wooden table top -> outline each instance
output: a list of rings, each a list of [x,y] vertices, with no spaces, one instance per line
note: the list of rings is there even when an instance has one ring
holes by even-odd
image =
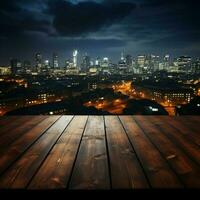
[[[173,117],[165,116],[64,116],[8,116],[0,118],[0,188],[3,189],[62,189],[98,189],[102,190],[117,189],[162,188],[200,188],[200,117],[196,116]]]

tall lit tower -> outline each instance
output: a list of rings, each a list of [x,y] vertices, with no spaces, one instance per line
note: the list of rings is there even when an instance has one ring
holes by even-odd
[[[54,69],[58,69],[59,68],[58,55],[55,53],[53,53],[53,67]]]
[[[36,70],[37,72],[41,72],[42,66],[42,55],[40,53],[36,53],[35,58],[36,66]]]
[[[79,51],[75,50],[73,52],[73,64],[76,69],[77,67],[77,62],[78,52]]]
[[[170,62],[169,64],[170,60],[170,56],[169,55],[165,55],[164,58],[164,64],[165,70],[167,70],[168,72],[169,68]]]
[[[121,52],[121,61],[124,61],[125,60],[124,56],[124,52]]]

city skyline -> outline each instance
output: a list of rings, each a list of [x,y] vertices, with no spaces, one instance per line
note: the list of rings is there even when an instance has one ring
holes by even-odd
[[[15,58],[31,60],[35,52],[41,52],[46,58],[54,51],[58,53],[61,60],[63,60],[71,54],[71,49],[78,49],[82,52],[86,52],[93,57],[97,55],[101,57],[108,55],[116,62],[122,50],[134,56],[141,54],[159,54],[164,55],[168,53],[175,56],[186,55],[198,57],[200,52],[199,29],[199,11],[198,13],[199,2],[194,0],[188,0],[182,1],[178,0],[172,1],[155,0],[151,1],[143,0],[130,0],[120,1],[104,0],[95,1],[90,0],[86,1],[82,0],[71,1],[59,0],[34,0],[27,1],[21,0],[17,1],[9,0],[2,0],[0,10],[0,23],[1,27],[0,40],[0,61],[1,65],[7,65],[10,58]]]
[[[114,64],[118,64],[119,62],[122,58],[122,54],[123,54],[125,58],[127,56],[131,56],[132,61],[137,60],[138,57],[143,56],[147,57],[150,56],[154,56],[158,57],[159,61],[163,63],[165,56],[169,56],[169,61],[172,62],[176,60],[178,58],[183,56],[190,57],[194,60],[199,60],[200,56],[193,56],[185,54],[181,54],[173,55],[169,53],[163,54],[142,53],[141,54],[133,55],[124,51],[121,51],[117,56],[116,54],[116,59],[112,59],[111,55],[106,55],[102,56],[90,54],[86,52],[80,52],[79,49],[71,49],[68,54],[64,57],[56,52],[54,51],[50,52],[50,54],[44,54],[40,51],[33,53],[29,59],[26,59],[23,55],[19,57],[11,57],[7,60],[6,64],[0,63],[0,66],[10,66],[10,64],[13,59],[22,62],[30,62],[33,66],[37,64],[36,58],[37,54],[42,55],[41,59],[44,64],[47,60],[48,61],[50,65],[54,66],[54,58],[56,55],[56,60],[60,61],[59,62],[60,67],[64,67],[67,61],[71,60],[73,62],[74,57],[73,54],[76,50],[77,52],[77,64],[80,65],[83,61],[85,56],[88,56],[90,59],[94,64],[95,65],[96,60],[100,59],[101,60],[105,59],[103,58],[108,58],[111,63]]]

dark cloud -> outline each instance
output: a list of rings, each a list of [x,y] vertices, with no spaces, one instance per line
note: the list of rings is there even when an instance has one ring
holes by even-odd
[[[107,1],[102,2],[104,3],[88,2],[82,2],[75,4],[68,2],[64,0],[55,0],[53,1],[49,1],[49,12],[54,15],[54,19],[53,24],[58,33],[58,34],[66,36],[78,36],[97,31],[101,28],[105,26],[109,26],[116,22],[118,22],[125,17],[128,16],[135,7],[135,4],[131,3],[121,2],[116,3]]]
[[[19,1],[13,0],[1,0],[0,5],[1,5],[0,10],[0,22],[1,30],[0,35],[3,36],[7,37],[14,36],[18,36],[22,34],[24,34],[24,32],[29,31],[49,32],[50,28],[50,23],[48,18],[43,17],[39,10],[39,6],[41,2],[41,0],[32,1],[30,0],[27,1],[23,0],[17,0]],[[32,6],[35,6],[33,5],[38,5],[38,11],[36,10],[32,10]]]

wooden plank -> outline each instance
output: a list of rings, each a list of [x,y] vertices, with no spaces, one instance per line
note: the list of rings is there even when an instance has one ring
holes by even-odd
[[[149,187],[143,171],[138,160],[136,155],[134,151],[120,122],[117,116],[105,116],[105,120],[106,132],[108,146],[110,162],[111,177],[112,183],[112,188],[115,189],[130,189],[147,188]]]
[[[35,117],[33,116],[17,116],[19,117],[14,116],[13,117],[9,117],[7,122],[3,125],[5,126],[1,126],[0,129],[0,138],[3,134],[4,135],[12,131],[18,127],[22,124],[28,122],[26,121],[30,121]]]
[[[184,137],[191,141],[197,145],[200,146],[200,125],[193,121],[193,120],[191,121],[184,117],[171,117],[166,120],[166,123],[169,123],[173,128],[177,129],[180,133],[184,135]]]
[[[6,151],[9,145],[13,142],[17,140],[18,138],[31,129],[35,126],[42,121],[48,117],[46,116],[35,116],[29,120],[22,123],[16,128],[10,131],[6,134],[0,136],[0,152],[2,152]]]
[[[172,126],[170,124],[166,123],[166,118],[160,117],[155,117],[153,118],[154,122],[156,119],[157,126],[159,126],[163,133],[164,134],[174,143],[180,148],[194,161],[200,165],[200,148],[192,142],[192,141],[185,137],[185,135],[183,134],[178,130]],[[170,120],[173,120],[173,118],[167,118],[168,122]]]
[[[78,154],[72,174],[72,176],[69,185],[70,190],[71,189],[110,189],[110,182],[108,166],[106,148],[105,132],[103,116],[89,116],[85,131],[83,136]]]
[[[31,179],[38,169],[38,168],[44,160],[51,149],[57,140],[70,122],[72,118],[72,116],[62,116],[59,120],[38,139],[35,144],[30,147],[20,159],[15,162],[13,166],[12,166],[1,176],[0,181],[0,188],[25,188]]]
[[[42,165],[30,184],[29,189],[54,189],[65,188],[69,180],[78,149],[85,126],[88,117],[86,116],[75,116],[75,117],[64,132],[50,153],[45,161]]]
[[[1,129],[3,126],[7,126],[9,122],[13,121],[19,118],[18,116],[2,116],[4,117],[0,117],[0,123]]]
[[[193,116],[181,116],[181,118],[187,118],[189,120],[193,121],[193,123],[194,123],[199,126],[200,124],[200,116],[198,115],[194,116],[196,115],[191,115]],[[195,122],[196,122],[197,123],[195,123]]]
[[[155,124],[153,120],[151,120],[155,117],[135,117],[136,120],[145,133],[155,145],[159,150],[170,165],[176,173],[185,186],[189,188],[199,188],[200,186],[200,168],[182,151],[164,135],[161,131]]]
[[[53,116],[46,119],[40,123],[32,129],[28,131],[28,132],[18,139],[10,146],[6,152],[0,153],[0,174],[10,165],[22,154],[41,136],[54,122],[60,118],[60,116]]]
[[[135,150],[137,154],[139,159],[142,164],[147,176],[150,183],[153,188],[179,188],[184,186],[180,183],[180,182],[175,174],[169,167],[166,161],[155,147],[149,140],[144,133],[139,127],[133,118],[134,117],[128,116],[120,116],[120,118],[126,131]]]

